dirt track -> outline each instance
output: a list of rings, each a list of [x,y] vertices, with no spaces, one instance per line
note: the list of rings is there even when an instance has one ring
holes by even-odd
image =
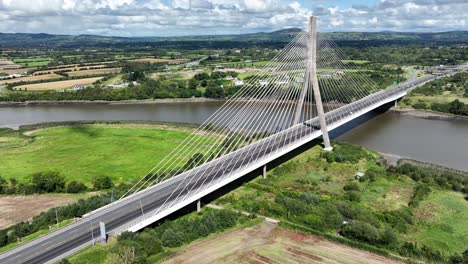
[[[183,249],[176,255],[171,258],[166,260],[165,263],[179,264],[186,263],[300,263],[363,263],[376,264],[380,263],[391,264],[396,264],[401,262],[393,260],[371,253],[333,242],[314,236],[308,235],[279,228],[275,225],[270,223],[262,223],[262,224],[247,228],[238,229],[212,238],[204,241],[194,243]]]

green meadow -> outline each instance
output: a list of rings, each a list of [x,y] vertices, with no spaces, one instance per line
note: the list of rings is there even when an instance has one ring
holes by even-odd
[[[8,130],[0,131],[0,173],[5,180],[13,177],[22,182],[28,182],[33,174],[41,171],[54,170],[59,171],[68,181],[75,180],[90,184],[95,177],[102,176],[109,176],[115,184],[136,180],[143,176],[176,147],[190,134],[191,129],[173,126],[128,124],[89,124],[58,127],[53,127],[31,131],[15,132]]]

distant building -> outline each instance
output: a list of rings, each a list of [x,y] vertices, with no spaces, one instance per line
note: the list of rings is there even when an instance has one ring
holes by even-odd
[[[234,77],[230,76],[226,76],[226,78],[224,79],[229,80],[234,80]]]

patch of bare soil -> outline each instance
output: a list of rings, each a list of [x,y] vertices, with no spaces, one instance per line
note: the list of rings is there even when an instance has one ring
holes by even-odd
[[[76,195],[58,194],[53,195],[39,195],[17,196],[0,196],[0,229],[13,225],[22,221],[28,221],[34,216],[51,208],[68,204],[74,202],[78,199]]]
[[[260,263],[264,264],[279,263],[343,263],[396,264],[401,262],[390,259],[368,252],[330,241],[319,237],[280,228],[271,223],[263,223],[252,227],[242,228],[218,235],[203,241],[193,243],[165,261],[165,263],[195,263],[199,264],[206,263]]]

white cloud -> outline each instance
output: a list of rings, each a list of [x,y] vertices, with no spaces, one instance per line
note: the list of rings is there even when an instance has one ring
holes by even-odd
[[[238,33],[275,30],[290,27],[306,28],[308,17],[313,14],[319,17],[319,30],[324,31],[374,31],[387,30],[410,31],[438,31],[460,29],[467,29],[468,19],[465,11],[468,7],[466,0],[381,0],[373,5],[362,5],[346,8],[330,5],[325,1],[321,1],[311,10],[304,8],[298,0],[150,0],[35,0],[33,5],[30,0],[0,0],[0,32],[39,32],[69,34],[98,34],[132,36],[145,35],[157,36],[174,35],[215,34]]]

